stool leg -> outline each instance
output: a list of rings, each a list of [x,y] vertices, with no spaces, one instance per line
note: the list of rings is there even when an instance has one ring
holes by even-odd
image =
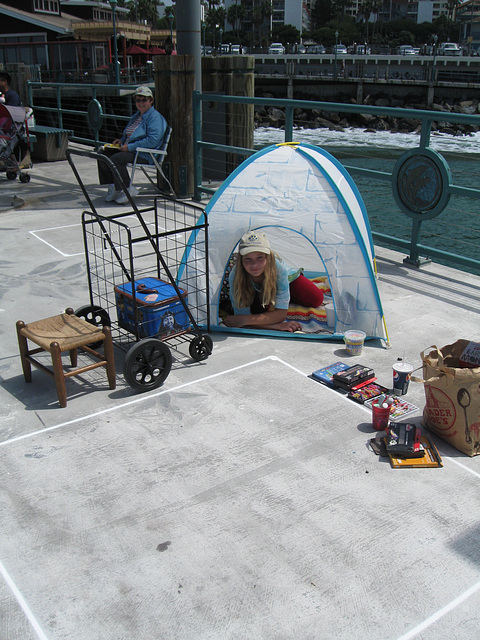
[[[106,365],[108,381],[109,381],[109,386],[112,390],[116,388],[115,366],[114,359],[114,353],[110,327],[104,326],[102,330],[105,336],[103,345],[104,347],[104,353],[107,364]]]
[[[77,362],[78,350],[77,348],[70,350],[69,355],[70,353],[70,360],[72,368],[77,366]]]
[[[70,356],[70,360],[72,368],[77,366],[77,359],[78,351],[77,349],[73,349],[69,351]],[[74,309],[70,307],[69,307],[65,309],[65,313],[68,315],[74,315]]]
[[[28,354],[28,343],[26,338],[21,333],[21,329],[25,327],[25,323],[22,321],[17,321],[16,325],[19,348],[22,366],[24,377],[27,383],[31,382],[32,378],[31,373],[31,366],[29,362],[26,358]]]
[[[65,378],[63,370],[60,348],[58,342],[52,342],[50,345],[50,349],[57,393],[61,408],[65,408],[67,404],[67,400]]]

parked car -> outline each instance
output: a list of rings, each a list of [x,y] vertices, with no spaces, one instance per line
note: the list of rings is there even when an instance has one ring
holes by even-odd
[[[374,55],[389,55],[391,54],[391,50],[389,46],[385,45],[372,45],[371,49],[371,53]]]
[[[444,43],[441,43],[438,49],[437,54],[439,55],[443,55],[460,56],[462,52],[461,48],[455,43],[448,42]]]
[[[322,45],[311,45],[306,48],[306,53],[309,54],[325,54],[326,51],[324,46]]]
[[[240,55],[244,54],[244,49],[242,45],[236,44],[232,44],[230,48],[230,53],[233,55]]]
[[[269,48],[268,50],[268,54],[279,55],[285,54],[285,47],[280,43],[272,43]]]
[[[335,44],[332,49],[332,53],[343,54],[347,54],[347,49],[345,45],[341,44]]]
[[[415,51],[413,47],[410,45],[403,45],[399,46],[397,51],[398,55],[415,55]]]
[[[354,45],[353,53],[357,55],[369,55],[371,52],[369,45],[365,44],[356,44],[358,45]]]
[[[305,46],[303,44],[299,43],[295,44],[294,44],[291,50],[291,53],[298,54],[305,54],[307,50]]]

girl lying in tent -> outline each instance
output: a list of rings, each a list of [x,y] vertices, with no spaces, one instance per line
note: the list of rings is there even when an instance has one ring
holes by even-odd
[[[257,231],[249,231],[242,236],[235,264],[229,276],[230,296],[234,314],[224,318],[224,324],[228,327],[259,327],[266,329],[294,332],[302,329],[301,323],[294,321],[286,321],[290,299],[297,304],[308,307],[319,307],[323,301],[323,292],[304,276],[301,269],[290,269],[271,249],[265,233]]]

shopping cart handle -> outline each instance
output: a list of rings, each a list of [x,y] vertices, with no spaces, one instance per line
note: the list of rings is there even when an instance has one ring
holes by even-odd
[[[145,284],[138,284],[136,288],[136,292],[139,293],[144,294],[157,293],[159,292],[155,289],[147,288]]]

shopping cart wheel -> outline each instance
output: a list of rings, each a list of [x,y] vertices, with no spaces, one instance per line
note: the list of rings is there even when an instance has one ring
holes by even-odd
[[[79,308],[75,311],[75,316],[82,318],[91,324],[98,327],[109,326],[111,325],[111,321],[109,315],[102,307],[95,305],[86,305]],[[86,346],[88,346],[93,349],[97,349],[101,345],[103,341],[99,341]]]
[[[30,180],[31,179],[30,174],[23,173],[25,174],[20,174],[19,179],[21,183],[28,183]]]
[[[190,342],[189,349],[190,356],[196,361],[199,362],[207,359],[212,352],[213,348],[213,341],[209,335],[205,335],[201,336],[197,336]]]
[[[6,176],[8,180],[16,180],[17,173],[14,171],[6,171]]]
[[[140,341],[131,348],[126,355],[124,369],[124,375],[127,382],[133,389],[140,391],[148,391],[156,388],[162,384],[169,374],[172,366],[172,357],[171,352],[168,346],[160,340],[153,338],[147,338]]]

